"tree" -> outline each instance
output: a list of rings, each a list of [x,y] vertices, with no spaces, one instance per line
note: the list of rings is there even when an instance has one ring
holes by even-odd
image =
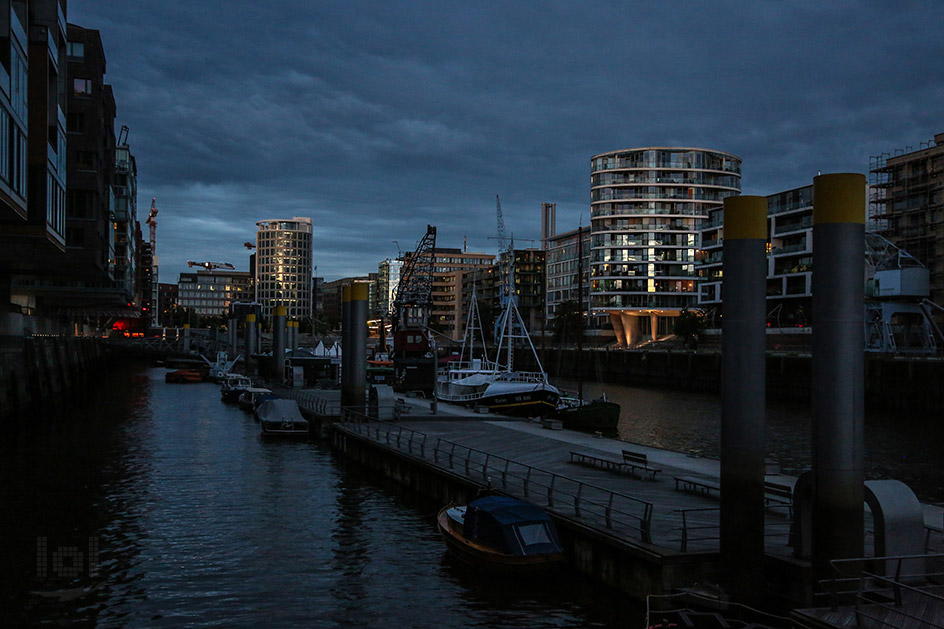
[[[704,312],[698,311],[690,311],[685,307],[675,319],[674,328],[674,335],[684,341],[687,348],[693,349],[697,349],[698,342],[701,331],[705,328],[706,324]]]
[[[554,339],[559,342],[566,340],[576,342],[578,336],[582,336],[584,329],[584,313],[580,304],[573,300],[569,300],[560,304],[551,322],[551,329],[554,335]]]

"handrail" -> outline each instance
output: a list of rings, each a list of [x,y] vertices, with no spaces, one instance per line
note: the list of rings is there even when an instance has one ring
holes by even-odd
[[[561,515],[572,516],[584,521],[596,521],[611,532],[634,532],[643,543],[651,543],[652,503],[629,495],[607,489],[438,437],[434,441],[427,434],[386,421],[373,419],[357,411],[344,407],[341,412],[342,423],[347,429],[374,441],[422,458],[489,487],[497,486],[507,493],[532,501]]]
[[[927,618],[914,615],[904,610],[907,604],[903,597],[903,592],[912,593],[911,602],[921,609],[925,606],[919,602],[930,600],[944,602],[944,595],[935,594],[929,590],[944,587],[935,581],[944,576],[943,572],[925,572],[910,574],[902,574],[903,564],[910,560],[944,560],[944,554],[932,554],[868,557],[831,560],[828,565],[837,573],[832,579],[823,579],[818,582],[822,591],[817,596],[829,596],[832,609],[838,609],[840,598],[854,596],[854,605],[857,621],[864,617],[886,626],[901,626],[892,623],[863,609],[865,605],[885,610],[894,614],[923,622],[925,626],[944,629],[944,624],[936,624]],[[864,568],[870,563],[887,564],[894,561],[895,568],[893,577],[878,574]],[[903,582],[907,580],[920,580],[931,583],[925,587]],[[882,602],[876,594],[891,593],[891,603]],[[849,564],[859,566],[852,575],[842,569]],[[845,585],[854,586],[841,589]]]

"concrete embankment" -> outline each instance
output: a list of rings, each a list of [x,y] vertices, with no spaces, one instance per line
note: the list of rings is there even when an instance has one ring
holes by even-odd
[[[83,395],[91,379],[100,377],[107,364],[105,351],[100,339],[57,336],[39,336],[19,337],[0,337],[0,421],[15,428],[18,424],[18,420],[30,416],[41,419],[48,416],[58,405],[67,403]]]
[[[553,377],[576,379],[581,375],[585,380],[643,387],[663,387],[686,391],[719,393],[721,384],[721,354],[713,351],[665,350],[585,350],[581,356],[579,374],[575,349],[548,349],[542,359],[546,371]],[[934,358],[908,357],[865,354],[865,394],[867,404],[873,408],[897,409],[921,412],[937,412],[944,407],[944,360]],[[804,401],[810,400],[812,361],[808,354],[767,352],[767,394],[770,399]],[[520,352],[518,369],[533,368],[530,357]]]

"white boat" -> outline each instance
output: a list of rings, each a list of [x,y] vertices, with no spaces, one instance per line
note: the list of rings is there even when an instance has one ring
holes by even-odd
[[[500,333],[494,361],[488,361],[474,290],[468,311],[465,335],[459,360],[453,361],[444,369],[438,370],[436,394],[439,400],[480,407],[502,414],[527,417],[550,416],[556,411],[560,395],[558,389],[549,383],[517,307],[515,297],[510,290],[505,298],[505,305],[497,326]],[[514,344],[517,339],[527,343],[538,366],[538,371],[530,372],[513,370]],[[475,358],[477,341],[481,343],[479,357]]]
[[[232,373],[225,373],[221,380],[221,399],[225,402],[236,402],[241,394],[248,389],[252,387],[252,380],[245,375]]]
[[[229,360],[227,351],[217,351],[216,362],[212,362],[204,356],[200,356],[209,368],[208,379],[214,382],[220,382],[223,378],[235,365],[241,357],[239,354],[235,359]]]
[[[255,411],[260,421],[262,434],[266,436],[299,437],[307,437],[309,433],[308,421],[303,417],[297,404],[294,400],[279,398],[264,400]]]

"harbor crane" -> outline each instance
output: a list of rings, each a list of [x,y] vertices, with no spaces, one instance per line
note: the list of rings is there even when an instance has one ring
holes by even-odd
[[[256,248],[256,245],[254,244],[250,241],[247,241],[242,245],[249,250]]]
[[[150,239],[151,251],[152,255],[156,255],[156,217],[158,213],[158,210],[156,206],[156,197],[153,197],[151,205],[149,215],[145,222],[150,228],[149,241]]]
[[[235,270],[234,265],[224,262],[195,261],[188,260],[187,263],[189,267],[199,266],[204,268],[208,271],[211,271],[215,269]]]

